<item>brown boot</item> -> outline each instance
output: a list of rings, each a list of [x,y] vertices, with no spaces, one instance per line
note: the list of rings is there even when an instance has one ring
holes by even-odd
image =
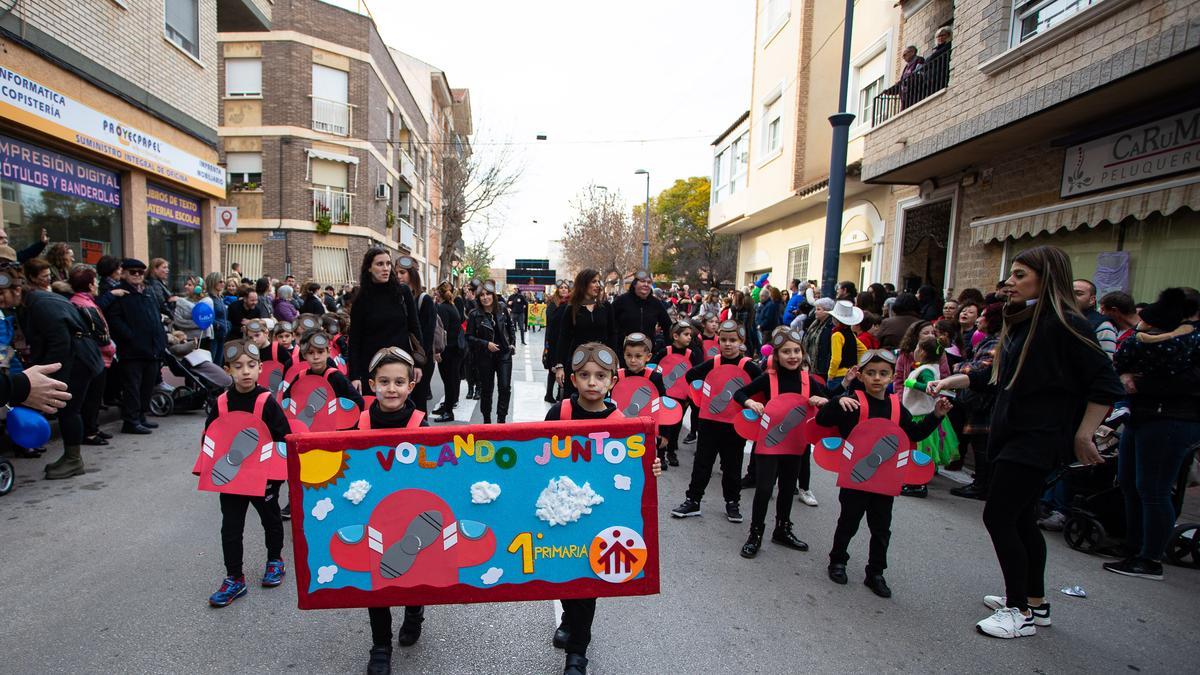
[[[80,445],[65,446],[63,458],[47,466],[45,472],[46,479],[53,480],[71,478],[85,473],[84,465],[81,458]]]

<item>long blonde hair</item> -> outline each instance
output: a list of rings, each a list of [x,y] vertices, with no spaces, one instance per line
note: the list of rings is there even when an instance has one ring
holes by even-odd
[[[1091,348],[1102,351],[1096,340],[1078,332],[1068,319],[1068,314],[1084,320],[1076,306],[1073,288],[1074,277],[1070,260],[1065,251],[1053,246],[1043,245],[1026,250],[1016,256],[1012,262],[1022,264],[1037,273],[1041,286],[1040,293],[1034,306],[1027,338],[1022,346],[1012,378],[1004,387],[1011,390],[1020,375],[1033,338],[1046,307],[1050,307],[1059,321],[1069,333]],[[998,384],[1001,359],[1010,336],[1010,322],[1006,320],[1001,331],[992,370],[991,383]]]

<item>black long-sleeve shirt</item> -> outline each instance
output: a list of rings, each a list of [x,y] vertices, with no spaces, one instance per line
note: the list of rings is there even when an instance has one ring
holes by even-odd
[[[599,412],[589,411],[583,408],[579,401],[578,394],[574,394],[570,397],[571,411],[571,420],[605,419],[611,416],[616,409],[616,405],[606,399],[604,411]],[[552,406],[547,412],[545,417],[545,421],[557,421],[561,420],[561,409],[564,402],[560,401]]]
[[[273,442],[283,442],[291,431],[289,423],[283,410],[273,396],[268,396],[263,408],[262,417],[271,434]],[[232,385],[226,392],[228,410],[232,412],[244,412],[253,413],[256,401],[260,394],[269,393],[267,389],[257,386],[249,392],[245,393],[240,392]],[[218,417],[217,407],[213,406],[208,415],[205,424],[206,428]]]
[[[377,400],[372,403],[369,409],[370,424],[372,429],[406,428],[412,415],[416,410],[415,405],[409,398],[399,410],[391,412],[382,411]],[[430,427],[427,415],[420,422],[419,427]],[[359,428],[356,423],[355,429]]]
[[[816,423],[821,426],[836,427],[843,438],[848,438],[852,430],[859,422],[861,415],[860,410],[847,411],[842,409],[839,402],[840,397],[825,404],[817,413]],[[935,431],[943,419],[933,414],[927,415],[916,423],[908,410],[901,406],[899,425],[913,443],[923,440]],[[865,394],[868,405],[868,418],[891,418],[891,403],[887,398],[881,399]],[[857,399],[851,393],[849,397]]]
[[[570,360],[574,350],[582,344],[593,342],[602,343],[613,349],[614,353],[619,351],[617,344],[616,331],[611,305],[606,302],[600,302],[590,309],[585,306],[578,307],[578,311],[573,313],[570,304],[563,305],[563,312],[558,323],[558,347],[556,365],[562,365],[570,373]]]
[[[734,400],[744,406],[749,399],[758,394],[770,395],[770,377],[769,373],[764,372],[734,394]],[[802,393],[802,384],[799,370],[787,370],[779,367],[777,374],[779,393]],[[824,380],[816,376],[810,376],[809,397],[816,396],[828,398],[832,395],[825,385]]]
[[[718,365],[737,365],[743,357],[738,357],[731,360],[727,359],[721,355],[719,355],[713,359],[706,360],[690,369],[685,376],[688,382],[692,382],[696,380],[704,380],[711,371]],[[753,361],[748,359],[742,367],[750,376],[752,380],[759,377],[763,372]]]
[[[326,378],[335,394],[340,398],[345,398],[354,402],[361,410],[364,406],[364,400],[360,392],[354,387],[349,379],[333,366],[331,362],[327,362],[327,370],[322,373],[312,373],[310,368],[305,370],[293,378],[289,385],[289,391],[301,377],[311,374]],[[328,368],[333,368],[332,372],[328,372]]]
[[[635,372],[627,368],[624,371],[624,377],[633,377],[646,376],[655,387],[658,394],[661,397],[666,395],[665,388],[661,374],[656,371],[651,372],[647,377],[645,369]]]
[[[349,333],[349,351],[348,368],[351,379],[362,380],[367,379],[369,362],[380,348],[397,346],[406,351],[412,352],[410,336],[415,336],[418,342],[422,342],[422,334],[415,302],[410,288],[406,285],[387,283],[381,284],[372,282],[361,288],[357,299],[352,306]],[[427,367],[426,363],[417,367]]]

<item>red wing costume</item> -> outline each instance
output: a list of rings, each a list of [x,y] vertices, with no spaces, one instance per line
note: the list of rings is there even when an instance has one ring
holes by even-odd
[[[333,369],[327,369],[323,375],[306,374],[297,379],[286,392],[287,397],[283,402],[284,411],[290,420],[296,420],[312,432],[333,431],[351,429],[358,420],[360,411],[354,402],[337,396],[327,378],[337,371]]]
[[[611,398],[624,417],[631,418],[642,416],[650,416],[660,425],[667,426],[678,423],[682,418],[683,407],[676,401],[668,397],[660,397],[655,385],[645,374],[634,376],[626,375],[623,368],[618,373],[618,382],[611,394]]]
[[[718,421],[734,425],[737,418],[741,416],[742,406],[735,401],[733,397],[735,392],[748,384],[752,377],[743,367],[750,359],[743,356],[736,365],[718,365],[711,370],[703,381],[692,382],[692,388],[696,393],[693,398],[697,405],[700,419]]]
[[[663,380],[663,385],[667,395],[677,400],[685,400],[689,398],[689,386],[685,376],[688,370],[692,367],[691,360],[691,349],[682,354],[670,353],[663,357],[658,366],[658,370]]]
[[[229,411],[226,393],[217,398],[218,415],[205,430],[200,453],[193,467],[193,473],[199,476],[198,490],[261,497],[265,492],[267,479],[286,479],[286,445],[273,441],[270,431],[262,418],[262,410],[270,394],[264,391],[256,400],[254,412]]]
[[[900,400],[893,394],[888,395],[891,406],[890,418],[868,418],[868,404],[865,392],[855,391],[860,405],[860,419],[847,440],[832,436],[824,438],[814,447],[814,458],[819,466],[838,475],[837,486],[892,496],[899,496],[903,484],[918,485],[928,483],[937,469],[929,456],[915,449],[900,424]]]

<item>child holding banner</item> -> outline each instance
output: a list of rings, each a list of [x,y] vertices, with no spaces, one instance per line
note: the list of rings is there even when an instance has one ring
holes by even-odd
[[[373,356],[368,366],[370,387],[377,397],[369,408],[361,413],[356,430],[428,427],[428,420],[409,398],[415,386],[414,375],[415,364],[412,356],[397,346],[382,348]],[[367,669],[368,675],[386,675],[391,672],[391,656],[392,616],[390,607],[368,607],[373,645],[371,649]],[[420,639],[424,617],[424,606],[406,606],[404,610],[404,619],[399,631],[397,641],[400,646],[409,647]]]
[[[285,572],[282,550],[284,536],[278,498],[282,480],[268,480],[263,495],[257,496],[223,493],[219,495],[222,517],[221,534],[223,554],[227,575],[219,589],[208,599],[212,607],[225,607],[248,592],[243,571],[243,537],[247,508],[252,505],[258,513],[265,532],[268,562],[261,583],[265,588],[281,585]],[[210,411],[205,425],[206,431],[219,423],[222,416],[234,412],[259,413],[274,442],[283,443],[290,429],[283,410],[267,389],[258,385],[261,363],[261,353],[255,344],[247,340],[235,340],[225,343],[223,350],[225,371],[233,378],[233,383]]]
[[[726,409],[731,403],[734,391],[760,375],[762,370],[742,353],[746,330],[735,321],[726,321],[720,324],[717,335],[719,351],[718,356],[692,368],[685,376],[689,382],[704,381],[704,387],[712,389],[712,402],[703,404],[699,424],[697,447],[690,484],[684,502],[670,512],[673,517],[683,518],[701,515],[700,502],[711,477],[713,466],[719,455],[722,472],[722,488],[726,505],[726,517],[730,522],[739,523],[744,521],[740,509],[740,482],[745,441],[737,432],[731,422],[720,421],[706,409],[718,406],[718,399],[723,397]],[[732,366],[744,372],[739,377],[744,381],[732,391],[726,390],[737,381],[732,378],[722,382],[710,381],[709,374],[724,366]]]
[[[602,419],[622,416],[611,401],[606,400],[614,384],[618,368],[616,353],[603,344],[591,342],[580,345],[571,356],[571,380],[576,392],[569,399],[561,401],[552,406],[545,416],[546,421]],[[596,598],[561,600],[563,612],[560,624],[554,633],[553,645],[566,651],[564,675],[586,675],[588,661],[586,655],[596,608]],[[661,461],[656,457],[651,471],[656,478],[662,474]]]

